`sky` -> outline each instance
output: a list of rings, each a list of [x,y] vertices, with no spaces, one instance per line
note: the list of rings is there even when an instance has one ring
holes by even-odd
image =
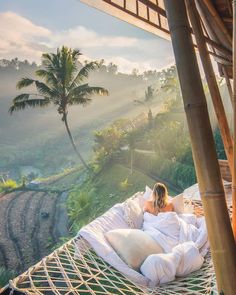
[[[135,68],[142,72],[146,70],[160,70],[173,64],[174,60],[171,43],[167,41],[88,6],[77,0],[0,0],[0,59],[4,58],[9,59],[17,57],[24,60],[35,61],[40,64],[40,57],[43,52],[55,52],[56,48],[65,45],[74,48],[79,48],[83,54],[83,59],[91,60],[99,60],[103,59],[108,63],[112,62],[118,65],[119,71],[129,73]]]

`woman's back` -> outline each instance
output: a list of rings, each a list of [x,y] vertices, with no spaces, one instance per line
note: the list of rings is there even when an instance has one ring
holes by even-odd
[[[172,202],[168,202],[163,208],[160,208],[156,207],[153,200],[147,200],[146,202],[145,200],[144,209],[143,207],[144,212],[148,212],[154,215],[157,215],[158,213],[165,212],[170,212],[174,210]]]

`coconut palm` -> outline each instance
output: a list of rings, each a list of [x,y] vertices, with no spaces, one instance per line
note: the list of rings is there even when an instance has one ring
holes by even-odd
[[[78,62],[78,58],[81,54],[79,50],[73,50],[63,46],[62,49],[58,48],[56,54],[52,53],[46,53],[42,55],[42,68],[37,70],[35,73],[37,77],[39,77],[41,81],[28,78],[22,78],[17,84],[18,89],[34,85],[36,89],[36,93],[24,93],[17,96],[13,99],[12,105],[9,110],[10,114],[16,111],[23,110],[29,108],[46,107],[50,105],[54,105],[62,120],[65,125],[71,143],[75,152],[85,167],[90,169],[82,157],[76,146],[68,124],[68,111],[69,107],[76,104],[86,106],[91,100],[91,95],[108,95],[108,91],[101,87],[91,87],[86,81],[90,72],[96,69],[98,65],[96,62],[90,62],[83,66]]]
[[[145,92],[145,96],[143,100],[134,100],[135,103],[141,105],[145,107],[147,107],[148,112],[152,111],[151,110],[151,102],[152,104],[154,97],[155,99],[155,91],[153,87],[152,86],[148,86],[146,91]]]

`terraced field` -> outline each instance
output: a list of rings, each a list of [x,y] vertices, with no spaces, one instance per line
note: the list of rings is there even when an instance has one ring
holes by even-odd
[[[23,192],[20,191],[3,195],[0,196],[0,265],[5,267],[8,270],[14,270],[16,274],[21,273],[37,262],[43,257],[51,252],[50,246],[58,242],[60,238],[59,232],[57,229],[57,224],[63,222],[63,220],[56,220],[59,218],[66,218],[57,212],[60,208],[60,193],[52,193],[31,191]]]

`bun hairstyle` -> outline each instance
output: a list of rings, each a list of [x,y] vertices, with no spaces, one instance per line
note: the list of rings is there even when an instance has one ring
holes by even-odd
[[[167,189],[165,185],[161,183],[156,183],[154,186],[153,190],[154,202],[154,208],[158,210],[159,211],[160,209],[165,207],[168,203],[168,193]]]

